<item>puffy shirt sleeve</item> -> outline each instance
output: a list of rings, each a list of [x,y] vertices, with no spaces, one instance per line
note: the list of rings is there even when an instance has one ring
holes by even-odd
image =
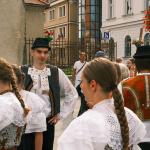
[[[65,95],[64,101],[60,110],[60,114],[59,112],[58,117],[61,119],[59,120],[65,121],[67,120],[69,115],[73,112],[78,96],[78,95],[75,88],[74,87],[68,78],[63,72],[60,68],[59,71],[59,85],[61,90],[64,91]]]
[[[9,93],[9,94],[6,95],[8,96],[0,96],[0,107],[1,105],[0,114],[0,130],[1,130],[12,123],[20,127],[25,125],[30,118],[31,118],[30,114],[25,118],[23,118],[24,113],[23,108],[22,108],[20,103],[13,93]]]
[[[90,112],[91,113],[87,112],[73,121],[64,132],[58,140],[58,149],[56,150],[82,150],[84,149],[89,150],[93,150],[98,149],[103,150],[107,143],[107,132],[105,135],[103,130],[100,130],[106,125],[104,120],[103,122],[103,116],[100,120],[96,120],[99,118],[91,117],[94,115]],[[101,122],[101,128],[99,125],[98,126],[99,122]],[[98,121],[98,125],[97,123],[95,125],[95,120],[96,122]],[[104,135],[106,136],[103,136]]]
[[[46,105],[45,103],[40,97],[33,93],[26,91],[23,90],[20,92],[23,97],[23,98],[27,104],[28,107],[32,108],[31,112],[31,116],[32,116],[30,120],[27,123],[27,124],[26,128],[25,133],[42,132],[46,130],[46,116],[44,110],[44,106]]]
[[[1,102],[0,107],[1,105],[0,114],[0,131],[4,128],[9,125],[13,122],[14,114],[14,112],[12,108],[13,108],[12,105],[14,104],[5,97],[0,96],[0,104]]]

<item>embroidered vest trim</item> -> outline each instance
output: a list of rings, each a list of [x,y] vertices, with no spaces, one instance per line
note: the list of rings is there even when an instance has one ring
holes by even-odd
[[[142,76],[138,76],[130,78],[124,81],[122,81],[122,88],[124,99],[124,106],[129,108],[130,109],[135,113],[136,113],[140,120],[143,121],[150,120],[150,76],[148,75],[140,75]]]
[[[59,81],[58,68],[54,66],[50,65],[46,65],[46,68],[50,68],[51,72],[51,76],[48,76],[49,86],[49,92],[51,107],[51,115],[48,117],[51,117],[59,113],[60,111],[60,92]],[[28,75],[28,69],[29,67],[33,67],[33,65],[31,64],[27,65],[25,65],[21,66],[21,70],[26,74],[25,86],[25,90],[30,91],[33,86],[33,82],[30,75]]]

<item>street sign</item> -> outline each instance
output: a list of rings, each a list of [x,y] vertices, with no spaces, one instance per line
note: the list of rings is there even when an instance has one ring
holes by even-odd
[[[102,39],[109,39],[109,32],[104,32],[104,38]]]

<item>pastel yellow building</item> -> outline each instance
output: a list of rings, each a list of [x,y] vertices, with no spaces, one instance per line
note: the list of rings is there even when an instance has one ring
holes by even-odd
[[[49,9],[45,9],[44,16],[45,14],[44,21],[44,31],[49,31],[50,33],[54,32],[54,35],[53,35],[56,42],[58,35],[62,36],[60,40],[73,41],[77,41],[77,27],[78,29],[77,20],[77,2],[71,3],[67,0],[44,0],[49,3],[50,3],[50,7]]]

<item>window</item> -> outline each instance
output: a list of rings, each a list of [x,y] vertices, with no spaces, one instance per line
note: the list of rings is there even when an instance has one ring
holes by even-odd
[[[44,12],[44,22],[46,22],[46,12]]]
[[[114,0],[109,0],[109,18],[113,18],[114,16]]]
[[[64,38],[66,34],[65,29],[66,31],[65,27],[61,27],[60,29],[59,27],[59,34],[63,40],[63,38]]]
[[[126,35],[125,42],[125,57],[127,57],[131,56],[131,39],[129,35],[127,37]]]
[[[131,14],[132,12],[132,0],[126,0],[126,14]]]
[[[144,45],[150,45],[150,33],[147,33],[144,37]]]
[[[150,5],[150,0],[145,0],[145,10],[147,10]]]
[[[50,18],[48,19],[53,20],[55,19],[55,9],[52,9],[48,12],[50,12]]]
[[[55,29],[50,29],[51,36],[53,32],[53,36],[55,40]]]
[[[61,6],[59,8],[59,17],[64,17],[65,15],[65,5]]]

